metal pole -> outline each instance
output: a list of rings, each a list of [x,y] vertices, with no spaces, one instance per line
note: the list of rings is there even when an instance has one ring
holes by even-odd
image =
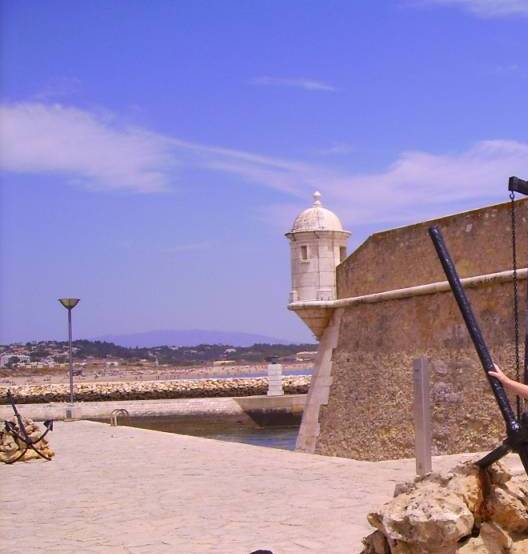
[[[72,318],[71,314],[72,310],[68,308],[68,319],[69,341],[69,368],[70,390],[70,403],[73,404],[74,402],[73,373],[73,367],[72,344]]]

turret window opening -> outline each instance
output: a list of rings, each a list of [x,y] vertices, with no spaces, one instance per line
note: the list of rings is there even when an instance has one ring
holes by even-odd
[[[344,261],[346,259],[347,255],[347,251],[346,247],[342,246],[341,246],[339,250],[340,254],[340,263]]]
[[[301,248],[301,260],[304,261],[308,261],[308,246],[306,245],[302,245]]]

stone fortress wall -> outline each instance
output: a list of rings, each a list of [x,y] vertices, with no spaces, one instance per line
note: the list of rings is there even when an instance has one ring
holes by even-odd
[[[383,295],[376,301],[342,302],[346,299],[445,281],[445,277],[427,232],[428,226],[439,224],[461,279],[512,270],[510,209],[509,202],[418,224],[374,234],[337,268],[338,304],[322,307],[331,322],[322,335],[318,363],[319,370],[314,376],[297,445],[298,449],[327,455],[369,460],[395,459],[414,456],[413,389],[413,360],[425,355],[431,362],[431,401],[433,413],[433,454],[440,454],[486,450],[495,447],[504,436],[504,425],[452,294],[436,286],[425,294]],[[514,363],[514,320],[511,276],[479,282],[466,290],[494,359],[512,376]],[[519,267],[526,267],[528,258],[528,199],[517,201]],[[526,280],[519,282],[521,325],[521,365],[526,301]]]

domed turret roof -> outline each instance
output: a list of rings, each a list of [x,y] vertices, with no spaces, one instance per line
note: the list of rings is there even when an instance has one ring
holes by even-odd
[[[338,231],[345,232],[339,219],[333,212],[323,207],[320,200],[321,195],[318,191],[313,194],[314,200],[313,207],[307,209],[300,213],[295,220],[291,229],[291,233],[311,231]]]

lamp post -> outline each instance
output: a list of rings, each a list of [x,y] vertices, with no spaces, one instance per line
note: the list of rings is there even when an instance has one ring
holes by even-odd
[[[69,342],[69,369],[70,391],[70,402],[73,406],[74,402],[73,375],[73,367],[72,344],[72,320],[71,313],[73,309],[78,303],[80,299],[74,298],[62,298],[58,300],[68,311],[68,320]]]

